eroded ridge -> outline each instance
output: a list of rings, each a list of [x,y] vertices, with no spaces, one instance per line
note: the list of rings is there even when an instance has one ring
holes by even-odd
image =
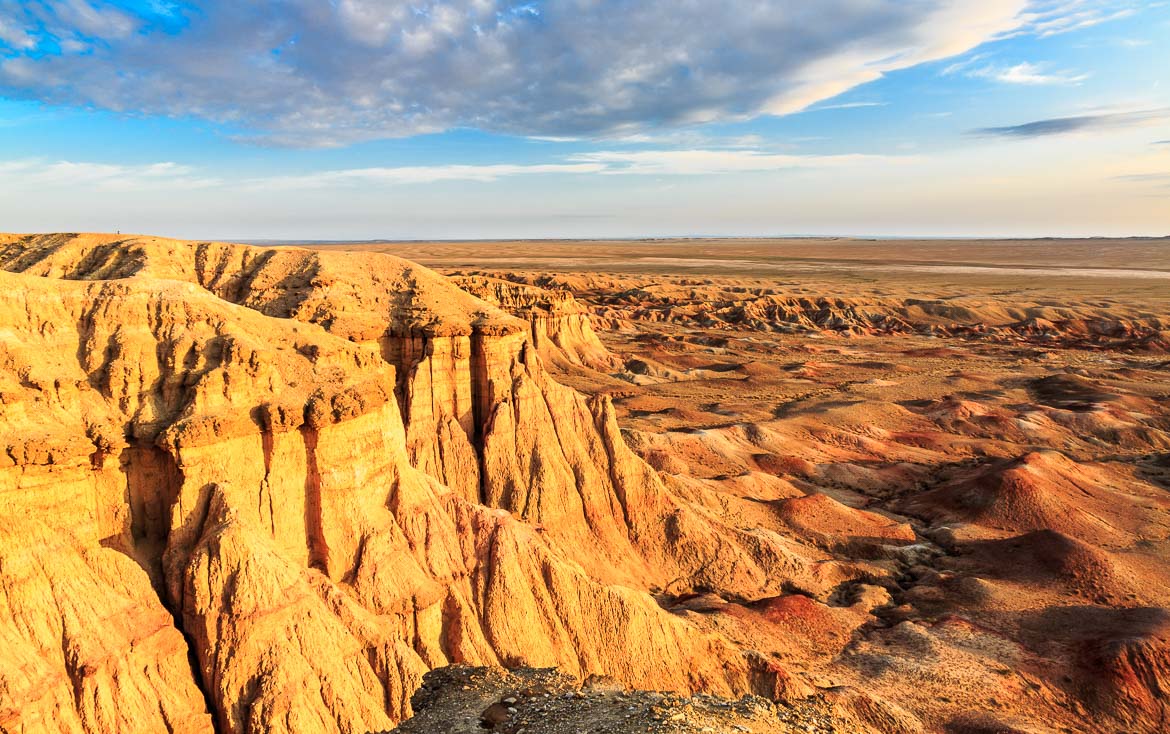
[[[721,588],[745,598],[776,593],[783,579],[776,569],[803,565],[778,535],[734,527],[667,490],[655,473],[626,447],[607,399],[587,399],[548,377],[528,325],[421,267],[387,256],[331,255],[220,244],[84,235],[6,239],[0,251],[3,319],[4,503],[6,617],[5,720],[16,727],[57,720],[68,730],[352,731],[385,728],[410,713],[409,698],[426,670],[452,663],[555,665],[572,675],[609,674],[631,685],[688,691],[771,692],[784,672],[704,625],[664,610],[647,590]]]

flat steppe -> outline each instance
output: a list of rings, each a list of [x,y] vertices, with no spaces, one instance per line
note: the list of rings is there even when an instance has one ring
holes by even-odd
[[[1081,280],[1163,281],[1170,278],[1170,238],[1007,239],[997,240],[963,239],[864,239],[819,237],[811,238],[673,238],[630,240],[520,240],[371,242],[281,242],[315,248],[387,252],[436,268],[540,269],[558,272],[700,275],[821,278],[831,281],[875,283],[909,287],[920,281],[943,282],[960,279],[965,282],[992,284],[1042,276],[1062,278],[1061,288]]]

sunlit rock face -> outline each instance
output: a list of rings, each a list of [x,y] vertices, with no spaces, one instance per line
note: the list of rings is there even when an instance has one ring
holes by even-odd
[[[466,292],[436,273],[394,257],[87,235],[0,238],[0,405],[3,409],[0,462],[0,618],[0,731],[364,732],[388,728],[410,713],[409,699],[427,670],[453,663],[556,666],[573,676],[601,675],[641,688],[737,694],[774,687],[778,670],[702,621],[667,612],[648,591],[670,587],[673,593],[716,588],[745,598],[771,595],[806,562],[772,532],[738,529],[669,492],[654,471],[626,447],[608,399],[589,399],[555,382],[542,367],[544,359],[599,363],[609,359],[583,312],[562,298],[480,284],[473,289],[521,317]]]

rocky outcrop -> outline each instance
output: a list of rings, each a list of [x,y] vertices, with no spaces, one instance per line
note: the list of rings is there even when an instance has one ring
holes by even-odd
[[[500,279],[481,276],[457,276],[452,279],[460,288],[529,322],[531,340],[544,360],[553,364],[585,366],[601,370],[611,369],[620,365],[620,361],[610,354],[593,329],[589,311],[566,290],[548,290]]]
[[[626,691],[606,680],[581,681],[550,670],[475,668],[458,666],[430,672],[414,698],[416,716],[393,731],[399,734],[479,734],[486,730],[508,733],[523,731],[535,734],[574,734],[595,729],[620,734],[668,733],[682,730],[732,732],[754,731],[775,734],[794,730],[780,723],[774,704],[756,696],[727,700],[701,694],[689,697],[652,692]],[[791,725],[800,726],[816,720],[813,716],[803,716]]]
[[[0,402],[4,416],[0,458],[0,604],[6,623],[0,648],[0,731],[212,731],[234,732],[363,731],[385,728],[410,713],[410,696],[427,670],[453,663],[557,666],[575,676],[604,675],[643,688],[740,694],[777,672],[765,655],[746,653],[700,618],[666,612],[647,591],[715,588],[745,599],[778,594],[784,572],[805,562],[778,533],[765,528],[740,528],[671,490],[625,444],[608,399],[589,400],[549,378],[529,325],[424,269],[394,258],[92,235],[0,238],[0,282]]]
[[[552,289],[567,288],[588,301],[596,321],[614,326],[632,322],[664,324],[711,330],[738,330],[770,333],[831,334],[846,336],[899,335],[929,335],[1012,343],[1031,343],[1052,347],[1102,349],[1162,353],[1170,350],[1170,325],[1164,313],[1142,309],[1122,309],[1092,301],[1057,305],[996,298],[934,298],[892,297],[871,292],[848,296],[814,295],[798,283],[790,287],[744,285],[742,281],[712,278],[700,280],[689,277],[657,277],[651,281],[636,276],[588,277],[519,273],[475,273],[474,279],[505,278],[520,285],[537,285]]]

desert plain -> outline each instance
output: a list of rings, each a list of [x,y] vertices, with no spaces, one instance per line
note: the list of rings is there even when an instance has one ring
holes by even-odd
[[[778,732],[1019,734],[1167,731],[1170,711],[1170,240],[869,240],[835,239],[224,244],[117,234],[0,235],[0,732],[528,732]]]

